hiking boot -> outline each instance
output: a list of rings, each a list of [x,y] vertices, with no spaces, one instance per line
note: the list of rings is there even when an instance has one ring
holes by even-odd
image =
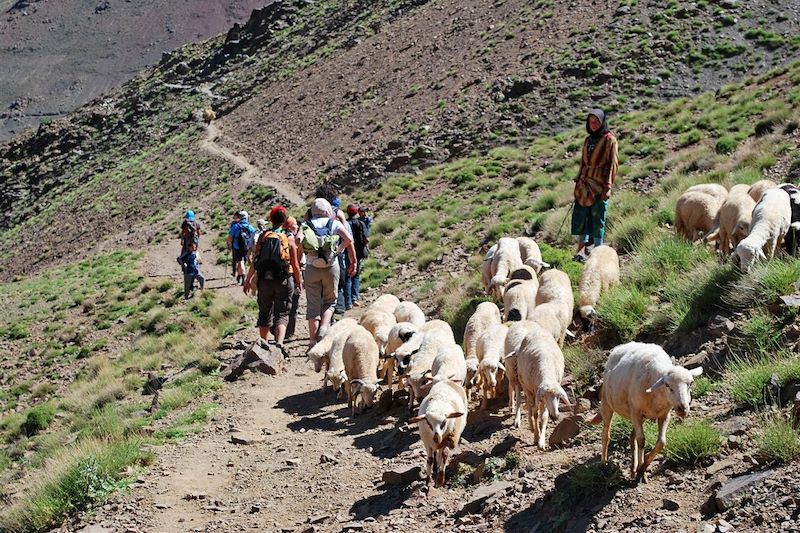
[[[353,309],[353,305],[350,305],[345,307],[345,311],[348,311]]]
[[[352,305],[352,307],[359,307],[361,306],[361,302],[359,300],[355,300]]]
[[[586,259],[586,257],[581,254],[577,254],[573,257],[573,261],[580,263],[585,263]]]
[[[288,360],[289,356],[289,354],[284,345],[275,343],[276,348],[281,352],[281,353],[284,359],[284,360]]]

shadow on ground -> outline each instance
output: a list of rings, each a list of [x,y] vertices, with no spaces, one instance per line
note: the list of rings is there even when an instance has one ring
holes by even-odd
[[[618,491],[629,484],[619,467],[611,463],[602,466],[598,457],[593,457],[575,466],[568,471],[558,476],[555,480],[553,489],[539,498],[529,507],[510,517],[504,524],[504,531],[511,533],[558,532],[577,532],[586,531],[595,515],[611,502]]]

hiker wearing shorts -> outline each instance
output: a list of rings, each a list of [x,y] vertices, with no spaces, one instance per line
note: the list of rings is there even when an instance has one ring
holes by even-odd
[[[184,299],[189,299],[193,290],[195,279],[199,282],[200,289],[204,290],[205,278],[200,271],[197,256],[197,244],[190,245],[188,250],[178,257],[178,262],[181,266],[184,278]]]
[[[303,245],[307,260],[304,276],[307,304],[306,317],[308,321],[310,344],[312,346],[327,333],[335,308],[340,275],[338,257],[345,249],[350,262],[347,272],[341,275],[354,275],[357,268],[357,260],[352,237],[344,224],[337,220],[330,203],[323,198],[318,198],[312,203],[310,220],[302,225]],[[328,245],[315,250],[314,244],[328,240]],[[335,249],[326,249],[336,241]]]
[[[298,255],[301,275],[305,272],[306,259],[302,249],[302,235],[298,223],[294,217],[289,216],[283,226],[289,236],[290,240],[294,240],[295,245]],[[286,338],[289,339],[293,337],[296,329],[296,320],[302,287],[296,286],[291,298],[291,304],[288,323],[286,331]]]
[[[245,275],[245,266],[249,250],[248,243],[252,244],[252,238],[256,232],[255,228],[249,224],[247,211],[240,211],[234,216],[234,220],[230,227],[228,239],[228,248],[232,254],[233,267],[237,282],[241,285],[244,285]]]
[[[579,174],[575,181],[574,195],[575,199],[571,227],[571,233],[576,239],[578,247],[577,252],[573,259],[578,262],[584,262],[589,254],[588,244],[591,238],[595,246],[601,246],[604,240],[608,202],[618,171],[618,145],[615,136],[608,128],[607,117],[601,109],[592,109],[588,115],[586,121],[587,135],[584,140]]]
[[[291,305],[291,299],[296,287],[302,290],[303,283],[301,276],[297,249],[295,243],[282,227],[287,217],[286,209],[282,206],[274,206],[269,217],[272,228],[261,233],[259,240],[254,246],[253,260],[248,271],[243,288],[244,294],[248,293],[252,279],[256,275],[258,291],[257,300],[259,309],[257,325],[261,339],[268,340],[270,329],[274,328],[276,346],[285,358],[289,357],[283,345],[286,333]]]

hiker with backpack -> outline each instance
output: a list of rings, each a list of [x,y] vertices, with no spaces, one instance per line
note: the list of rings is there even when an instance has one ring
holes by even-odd
[[[348,217],[348,222],[353,240],[358,264],[355,274],[346,276],[344,287],[345,309],[348,310],[355,306],[359,306],[360,292],[360,277],[363,266],[363,261],[368,255],[368,231],[364,222],[360,219],[357,206],[350,204],[346,210]],[[349,263],[345,257],[346,265],[349,267]]]
[[[354,275],[357,268],[357,260],[352,238],[346,226],[338,220],[329,202],[323,198],[317,198],[313,203],[311,209],[311,219],[301,225],[303,248],[307,258],[307,263],[304,275],[307,303],[306,317],[308,321],[310,343],[311,347],[326,334],[332,318],[337,298],[337,289],[340,275]],[[338,257],[345,249],[350,262],[346,273],[340,271]]]
[[[289,216],[283,226],[289,236],[290,240],[294,240],[295,246],[297,251],[301,274],[305,271],[306,263],[306,258],[302,248],[302,234],[296,218]],[[301,287],[295,285],[295,289],[291,297],[291,305],[289,313],[289,319],[286,331],[286,338],[289,339],[293,337],[296,329],[296,319],[299,306],[299,301],[301,293]]]
[[[247,221],[249,217],[247,211],[240,211],[234,216],[234,221],[231,225],[228,238],[228,249],[232,252],[232,257],[234,272],[238,284],[243,285],[245,278],[245,264],[247,260],[249,250],[254,244],[253,239],[257,230]]]
[[[358,213],[359,217],[365,225],[367,232],[368,237],[371,229],[372,217],[368,215],[369,208],[363,206],[358,206]]]
[[[202,227],[193,210],[187,210],[183,219],[180,230],[181,250],[181,256],[189,250],[191,244],[197,244],[199,247],[199,240]]]
[[[182,253],[178,258],[178,262],[181,266],[184,277],[184,300],[189,299],[193,289],[195,280],[199,281],[200,290],[204,290],[205,278],[200,271],[197,256],[197,244],[193,243],[189,245],[188,250]]]
[[[259,310],[257,326],[261,338],[267,341],[272,327],[274,331],[276,346],[281,352],[284,358],[288,358],[288,354],[283,345],[286,333],[291,305],[291,298],[296,288],[302,290],[303,282],[301,276],[298,251],[294,241],[282,227],[288,217],[284,206],[274,206],[271,211],[269,217],[272,228],[261,233],[258,241],[254,246],[254,259],[250,266],[242,289],[247,295],[253,277],[257,276],[258,295],[257,299]]]
[[[345,258],[343,254],[339,254],[338,257],[340,276],[337,291],[337,299],[335,309],[335,313],[338,315],[342,315],[346,309],[346,301],[344,289],[347,277],[345,274],[347,266],[345,262]],[[349,227],[347,223],[347,218],[340,208],[341,202],[337,196],[330,199],[331,206],[337,220],[346,227]]]

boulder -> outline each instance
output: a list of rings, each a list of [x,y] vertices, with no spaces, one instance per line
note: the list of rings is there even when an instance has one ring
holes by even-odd
[[[709,323],[708,330],[712,337],[717,338],[730,334],[734,330],[735,326],[734,322],[728,318],[721,315],[716,315]]]
[[[550,445],[556,446],[561,445],[578,435],[580,433],[581,429],[579,421],[583,418],[577,415],[575,415],[563,419],[556,425],[550,436],[549,441]]]
[[[515,448],[518,443],[521,442],[519,438],[512,435],[507,435],[504,440],[499,443],[492,448],[489,454],[496,457],[503,457],[514,448]]]
[[[473,492],[471,499],[462,507],[457,516],[463,516],[469,514],[475,514],[480,512],[487,500],[497,495],[507,493],[513,486],[512,482],[502,481],[498,481],[487,485],[479,487]]]
[[[677,501],[666,498],[664,500],[663,498],[662,508],[669,511],[676,511],[680,509],[680,505]]]
[[[775,470],[767,470],[734,478],[720,488],[715,495],[714,499],[718,511],[723,512],[733,507],[738,502],[740,498],[753,491],[754,487],[758,485],[775,474]]]
[[[239,378],[247,369],[264,373],[270,375],[277,375],[283,371],[283,358],[281,354],[272,351],[269,346],[260,341],[251,345],[246,351],[231,362],[219,375],[226,381],[232,382]]]
[[[577,415],[578,414],[588,413],[591,409],[591,401],[586,398],[578,398],[573,407],[573,413]]]
[[[417,466],[411,466],[401,467],[383,472],[382,479],[386,485],[395,486],[406,486],[422,478],[422,470],[420,466],[416,465]]]

